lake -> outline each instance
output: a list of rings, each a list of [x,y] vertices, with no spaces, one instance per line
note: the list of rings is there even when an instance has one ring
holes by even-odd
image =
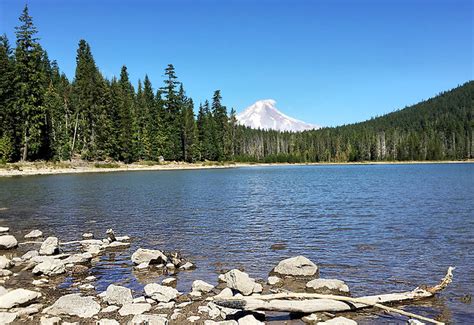
[[[461,302],[462,296],[474,294],[473,250],[474,246],[474,164],[404,164],[392,165],[279,166],[179,171],[154,171],[81,174],[0,178],[0,225],[6,225],[19,235],[33,229],[40,229],[47,235],[56,235],[63,241],[80,239],[83,232],[93,232],[98,239],[104,237],[107,228],[113,228],[117,235],[131,235],[133,239],[130,251],[105,254],[91,271],[99,278],[95,286],[101,292],[112,282],[124,284],[139,291],[149,280],[131,271],[130,253],[138,247],[180,251],[198,266],[195,271],[178,273],[178,290],[189,291],[192,280],[201,279],[216,284],[219,271],[242,267],[253,277],[266,279],[268,273],[281,259],[301,254],[318,264],[322,278],[336,278],[346,281],[354,296],[410,290],[421,284],[434,284],[444,275],[448,266],[456,266],[453,283],[437,298],[427,303],[406,308],[432,317],[441,314],[455,323],[472,323],[474,316],[473,304]],[[377,323],[394,322],[394,318],[379,317]],[[278,250],[270,248],[275,244],[282,244]]]

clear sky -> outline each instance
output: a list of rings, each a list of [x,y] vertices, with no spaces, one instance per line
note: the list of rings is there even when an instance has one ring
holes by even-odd
[[[122,64],[127,65],[133,83],[148,74],[155,88],[161,86],[163,71],[168,63],[174,63],[179,79],[183,82],[188,95],[197,103],[211,97],[214,89],[221,89],[225,105],[240,111],[257,100],[271,98],[277,100],[277,107],[287,114],[311,123],[330,126],[360,121],[383,114],[430,97],[473,79],[473,0],[327,0],[323,1],[311,0],[239,0],[110,1],[87,0],[0,0],[0,33],[6,33],[13,44],[15,27],[24,4],[28,3],[43,46],[48,52],[50,58],[57,60],[61,69],[72,79],[74,75],[76,48],[81,37],[90,43],[97,65],[107,77],[119,75]]]

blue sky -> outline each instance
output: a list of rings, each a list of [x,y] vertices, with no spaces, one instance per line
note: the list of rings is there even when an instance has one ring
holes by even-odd
[[[108,1],[86,0],[0,0],[0,33],[6,33],[13,44],[15,27],[24,4],[28,3],[43,45],[51,59],[56,59],[61,69],[72,79],[74,75],[76,48],[81,37],[90,43],[97,65],[107,77],[119,75],[122,64],[126,64],[134,84],[147,73],[156,89],[160,86],[165,66],[172,62],[189,96],[197,103],[211,97],[214,89],[221,89],[225,105],[240,111],[259,99],[273,98],[284,113],[311,123],[328,126],[338,125],[360,121],[383,114],[430,97],[473,79],[473,2],[469,0],[359,0],[305,0],[263,0],[259,1],[243,0]]]

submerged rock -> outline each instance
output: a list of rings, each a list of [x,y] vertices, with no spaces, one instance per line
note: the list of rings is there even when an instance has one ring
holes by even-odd
[[[30,239],[30,238],[32,239],[42,237],[43,234],[42,231],[35,229],[37,230],[33,230],[29,232],[29,233],[24,236],[25,239]]]
[[[349,292],[349,287],[343,281],[335,279],[315,279],[306,283],[306,287],[309,292],[314,292],[324,294],[339,294],[337,293],[348,294]]]
[[[4,294],[0,296],[0,309],[8,309],[12,308],[16,306],[20,306],[31,302],[41,297],[41,293],[34,291],[18,288],[20,289],[15,289]]]
[[[137,265],[144,263],[153,264],[166,264],[166,263],[168,259],[161,251],[157,250],[145,249],[139,248],[138,250],[133,253],[131,258],[133,263]]]
[[[255,292],[261,292],[262,288],[261,284],[256,283],[254,279],[250,278],[248,274],[237,269],[234,269],[224,274],[224,279],[228,287],[238,291],[244,295],[249,295]]]
[[[18,243],[15,237],[11,235],[3,235],[1,236],[0,237],[0,249],[9,249],[14,248],[18,246]]]
[[[40,255],[51,255],[58,254],[59,252],[59,241],[57,237],[48,237],[42,244],[40,249],[39,252]]]
[[[179,292],[175,289],[168,286],[165,286],[154,283],[150,283],[152,284],[147,284],[144,288],[146,295],[151,298],[159,302],[168,302],[177,298],[179,294]]]
[[[311,261],[307,258],[303,256],[295,256],[297,257],[290,258],[280,261],[276,267],[274,268],[273,272],[283,275],[294,276],[312,276],[316,274],[319,268]]]
[[[46,308],[43,312],[52,315],[59,315],[64,314],[73,316],[77,316],[83,318],[89,318],[97,314],[100,310],[100,305],[96,302],[92,296],[88,296],[84,297],[79,294],[69,294],[59,298],[51,307]]]
[[[121,286],[119,286],[112,284],[107,287],[106,294],[104,299],[108,304],[112,305],[116,304],[121,305],[129,304],[132,303],[133,299],[132,293],[131,289]]]

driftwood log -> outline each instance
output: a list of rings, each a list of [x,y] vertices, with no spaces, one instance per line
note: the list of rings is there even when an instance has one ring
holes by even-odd
[[[374,307],[437,324],[444,324],[438,321],[383,305],[385,303],[398,303],[422,299],[432,297],[438,292],[444,289],[452,280],[454,267],[449,267],[445,277],[436,286],[425,288],[416,288],[412,291],[397,293],[392,293],[355,298],[343,296],[312,293],[297,293],[287,292],[264,295],[254,295],[245,297],[221,299],[214,301],[218,305],[224,307],[253,311],[257,310],[266,311],[293,312],[307,313],[322,312],[335,312],[352,311],[364,308]]]

